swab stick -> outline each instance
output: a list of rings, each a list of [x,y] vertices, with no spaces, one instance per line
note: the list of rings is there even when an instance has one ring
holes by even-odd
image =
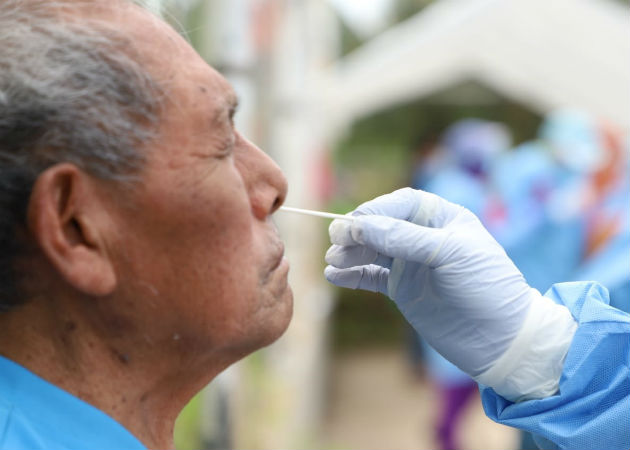
[[[349,216],[331,213],[303,209],[284,206],[280,206],[279,210],[289,212],[301,214],[321,217],[333,219],[338,219],[352,221],[355,219],[351,216]]]

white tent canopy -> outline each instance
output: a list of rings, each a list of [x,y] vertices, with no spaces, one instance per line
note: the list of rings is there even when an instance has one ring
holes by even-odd
[[[332,129],[337,129],[361,117],[412,98],[418,98],[467,80],[480,81],[500,93],[542,113],[561,107],[580,108],[615,123],[626,131],[630,131],[630,9],[611,0],[440,0],[415,16],[382,34],[350,54],[329,70],[324,78],[326,118]]]

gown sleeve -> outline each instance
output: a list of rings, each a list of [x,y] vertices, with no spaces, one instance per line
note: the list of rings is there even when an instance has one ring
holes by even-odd
[[[555,284],[545,295],[558,303],[566,306],[579,324],[566,357],[557,394],[545,398],[513,403],[496,394],[491,388],[480,385],[482,401],[485,412],[494,421],[531,432],[540,448],[545,449],[600,450],[630,449],[630,315],[608,305],[608,291],[593,281]]]

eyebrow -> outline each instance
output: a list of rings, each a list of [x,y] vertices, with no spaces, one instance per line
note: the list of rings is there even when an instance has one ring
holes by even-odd
[[[219,123],[227,118],[232,125],[234,124],[233,120],[235,115],[238,110],[239,106],[239,100],[236,94],[232,91],[225,96],[219,104],[215,104],[211,113],[210,118],[211,123],[215,124]]]

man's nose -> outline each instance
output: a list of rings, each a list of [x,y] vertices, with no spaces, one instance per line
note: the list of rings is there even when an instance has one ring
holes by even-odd
[[[286,178],[279,167],[271,158],[255,145],[239,134],[239,142],[236,147],[235,152],[236,163],[247,188],[253,213],[259,220],[264,220],[285,202],[288,187]]]

